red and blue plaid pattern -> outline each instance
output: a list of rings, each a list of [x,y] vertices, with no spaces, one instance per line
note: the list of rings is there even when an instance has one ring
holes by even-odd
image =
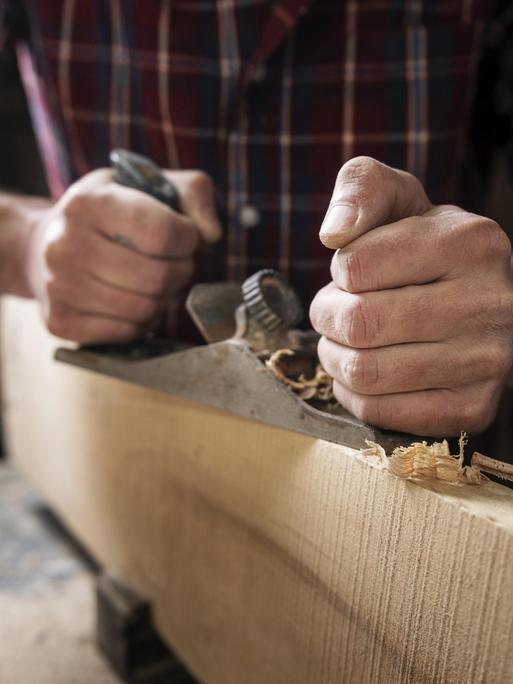
[[[369,155],[418,175],[434,202],[457,201],[457,186],[463,158],[486,7],[484,0],[52,0],[26,0],[31,36],[31,51],[37,79],[31,71],[27,52],[21,51],[21,62],[52,187],[57,194],[81,174],[108,163],[109,150],[120,145],[149,156],[166,168],[202,168],[214,179],[225,235],[222,244],[204,251],[199,279],[238,279],[262,267],[277,267],[295,283],[306,301],[329,279],[330,253],[320,245],[317,235],[339,167],[353,155]]]

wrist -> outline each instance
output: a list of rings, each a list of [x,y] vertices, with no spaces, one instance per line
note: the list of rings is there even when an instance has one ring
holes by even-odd
[[[31,274],[31,268],[33,260],[34,242],[37,238],[37,229],[45,219],[51,206],[51,201],[40,198],[28,198],[10,195],[5,198],[0,207],[0,293],[29,298],[34,297]]]

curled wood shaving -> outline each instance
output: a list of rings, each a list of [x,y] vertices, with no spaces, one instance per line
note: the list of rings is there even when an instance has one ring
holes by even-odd
[[[267,368],[272,371],[279,380],[288,386],[303,400],[316,400],[324,402],[333,401],[332,380],[318,362],[314,362],[311,358],[299,358],[299,352],[286,348],[277,350],[264,360]],[[291,361],[300,361],[296,365],[304,368],[304,372],[293,372]],[[313,368],[313,375],[307,376],[309,366]]]
[[[415,482],[442,481],[456,485],[467,484],[480,485],[488,481],[487,477],[481,473],[481,469],[485,469],[491,473],[496,474],[500,471],[504,478],[508,465],[476,453],[473,455],[470,467],[463,464],[466,436],[463,432],[459,440],[459,455],[451,455],[447,439],[440,443],[436,442],[430,445],[425,442],[415,442],[407,447],[401,446],[396,448],[391,455],[387,456],[384,450],[379,444],[366,440],[367,448],[361,450],[361,455],[367,460],[373,461],[379,466],[387,469],[392,474],[402,479],[407,479]],[[486,465],[483,460],[486,459]]]
[[[500,461],[493,459],[478,452],[474,452],[471,461],[471,465],[501,479],[513,482],[513,464]]]

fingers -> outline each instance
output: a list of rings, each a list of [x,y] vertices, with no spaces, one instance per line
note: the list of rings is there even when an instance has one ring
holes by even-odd
[[[404,218],[423,214],[433,208],[420,182],[413,175],[389,167],[368,157],[357,157],[345,163],[338,175],[329,208],[320,231],[320,238],[324,245],[332,249],[342,248],[360,236],[377,227],[395,222]]]
[[[339,289],[332,283],[321,290],[311,303],[310,316],[313,327],[320,334],[343,345],[361,349],[416,342],[432,342],[448,340],[466,333],[478,331],[482,322],[481,334],[490,334],[494,329],[498,329],[511,319],[513,302],[510,293],[503,295],[491,286],[487,289],[471,282],[455,284],[443,281],[422,286],[414,286],[368,293],[352,294]]]
[[[466,387],[449,389],[436,389],[413,392],[375,396],[362,395],[352,391],[335,381],[333,386],[335,397],[344,408],[361,420],[384,429],[435,437],[445,437],[458,435],[462,431],[473,433],[482,431],[490,424],[496,411],[500,390],[494,381],[473,384]]]
[[[130,291],[109,286],[87,274],[71,275],[68,280],[59,279],[51,280],[47,286],[51,301],[57,305],[67,307],[83,314],[98,315],[117,319],[136,324],[143,325],[157,317],[164,307],[164,300],[147,296],[143,296]]]
[[[465,212],[457,207],[443,206],[432,209],[422,217],[408,218],[386,226],[382,226],[365,235],[334,254],[331,266],[332,279],[338,287],[353,293],[402,287],[407,285],[424,284],[441,279],[456,277],[472,268],[476,272],[483,261],[492,259],[502,264],[502,271],[507,272],[510,267],[511,246],[506,235],[494,221]]]
[[[475,381],[485,381],[507,373],[511,364],[511,359],[504,356],[502,346],[498,344],[482,344],[478,339],[474,344],[460,338],[452,343],[416,343],[384,347],[376,349],[353,349],[333,342],[324,337],[319,341],[318,352],[321,363],[326,372],[346,389],[361,395],[383,395],[433,389],[456,388],[468,384],[470,376]]]
[[[191,259],[168,259],[154,258],[128,249],[105,238],[94,232],[80,231],[64,240],[52,242],[46,250],[46,260],[49,270],[54,274],[62,277],[63,289],[67,286],[74,273],[86,274],[109,285],[144,296],[157,297],[169,291],[177,291],[190,280],[193,270],[193,263]],[[95,302],[93,298],[90,309]]]
[[[390,289],[404,286],[429,283],[449,275],[457,263],[455,250],[450,248],[440,249],[439,236],[441,225],[432,218],[417,217],[404,219],[394,224],[379,227],[343,248],[336,251],[331,261],[331,275],[334,282],[338,287],[352,293]],[[422,254],[422,269],[411,255]]]
[[[208,242],[217,242],[221,237],[222,231],[215,204],[215,190],[213,182],[208,175],[200,171],[194,171],[164,172],[175,184],[180,194],[182,208],[195,224],[202,238]]]
[[[193,221],[173,211],[157,200],[142,192],[113,183],[103,183],[93,186],[85,185],[80,192],[74,192],[63,207],[64,216],[75,229],[87,231],[94,230],[115,241],[149,256],[173,258],[183,258],[191,255],[198,246],[199,233]]]
[[[183,214],[179,214],[145,193],[114,183],[114,173],[108,169],[99,169],[82,178],[68,191],[62,204],[65,212],[74,219],[81,219],[83,224],[97,223],[108,236],[149,255],[179,257],[190,255],[197,247],[199,237],[211,243],[220,239],[222,232],[215,205],[215,187],[209,176],[203,172],[194,170],[180,171],[162,171],[178,189]]]
[[[174,296],[190,279],[193,269],[192,259],[171,259],[153,258],[125,248],[92,231],[75,231],[64,240],[53,240],[47,248],[45,257],[48,271],[45,285],[44,312],[49,330],[55,335],[83,343],[100,342],[124,342],[134,339],[154,327],[167,305],[173,302]]]
[[[129,342],[141,336],[143,329],[133,322],[119,320],[107,317],[80,312],[63,305],[53,303],[43,312],[49,332],[60,338],[76,341],[82,344],[95,343],[124,343]]]
[[[188,279],[192,270],[192,263],[185,265],[180,262],[172,262],[172,268],[183,268],[182,274],[171,281],[166,293],[159,296],[151,296],[135,292],[133,288],[141,286],[136,280],[129,283],[129,288],[120,288],[99,280],[87,272],[71,273],[54,273],[46,284],[47,296],[44,307],[45,319],[50,332],[60,337],[84,343],[99,342],[124,342],[132,340],[144,333],[154,329],[165,310],[175,306],[174,295]]]

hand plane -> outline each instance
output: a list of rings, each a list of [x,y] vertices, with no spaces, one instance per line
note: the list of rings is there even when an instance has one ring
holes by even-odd
[[[199,284],[192,287],[186,303],[188,311],[207,344],[194,346],[152,336],[128,345],[82,347],[77,349],[62,348],[57,350],[56,359],[86,369],[187,399],[247,418],[355,448],[363,447],[366,439],[378,442],[389,452],[409,439],[403,435],[381,431],[357,420],[334,401],[327,400],[328,389],[327,377],[317,363],[315,333],[294,329],[304,316],[303,307],[295,291],[275,270],[263,269],[241,283],[232,282]],[[119,182],[144,191],[179,211],[177,191],[149,159],[118,149],[111,156]],[[320,385],[324,395],[316,390]]]

